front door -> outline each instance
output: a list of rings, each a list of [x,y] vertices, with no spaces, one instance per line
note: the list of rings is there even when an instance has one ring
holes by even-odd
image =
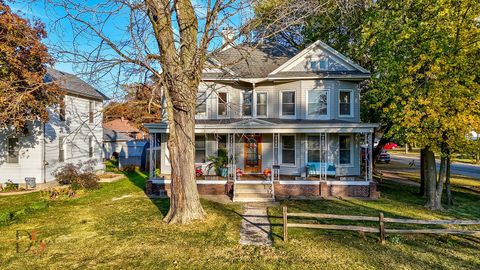
[[[262,145],[262,139],[261,135],[246,135],[244,139],[244,154],[245,160],[244,173],[261,173]]]

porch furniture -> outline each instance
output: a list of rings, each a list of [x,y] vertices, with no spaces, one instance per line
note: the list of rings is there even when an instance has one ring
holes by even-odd
[[[336,169],[335,164],[331,163],[317,162],[308,162],[306,165],[306,171],[307,177],[311,175],[320,175],[321,173],[321,169],[322,167],[326,168],[326,175],[335,177],[336,175]]]

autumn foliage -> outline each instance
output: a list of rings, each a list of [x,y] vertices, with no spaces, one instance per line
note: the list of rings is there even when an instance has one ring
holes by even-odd
[[[0,128],[13,127],[18,131],[24,130],[27,124],[32,121],[48,121],[48,108],[53,107],[61,102],[63,94],[57,86],[51,83],[44,83],[44,78],[46,74],[46,64],[53,64],[53,59],[49,54],[46,46],[40,41],[46,37],[46,32],[42,23],[38,21],[29,22],[16,14],[1,0],[0,1]]]

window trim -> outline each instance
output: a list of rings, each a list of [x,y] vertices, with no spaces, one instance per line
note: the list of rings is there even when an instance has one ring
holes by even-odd
[[[20,141],[18,137],[7,137],[7,145],[6,158],[5,163],[8,164],[12,165],[16,165],[20,164]],[[10,158],[10,139],[16,139],[16,150],[14,148],[14,153],[16,152],[17,156],[16,157],[16,162],[12,162]]]
[[[218,91],[216,95],[216,117],[219,118],[229,118],[230,116],[230,105],[229,107],[231,97],[230,93],[227,91]],[[219,112],[219,94],[222,94],[220,93],[224,93],[227,95],[226,108],[226,115],[220,115]]]
[[[296,119],[297,113],[296,114],[297,106],[297,91],[295,90],[282,90],[278,93],[280,93],[280,96],[279,101],[280,99],[279,106],[280,104],[279,114],[280,118],[289,119]],[[292,115],[283,115],[283,93],[285,93],[286,92],[293,92],[294,94],[294,114]]]
[[[296,167],[297,165],[297,143],[296,134],[284,134],[280,135],[280,148],[279,153],[280,165],[286,167]],[[293,147],[294,153],[294,163],[284,163],[283,160],[283,137],[285,137],[286,136],[293,137],[294,139],[294,149]]]
[[[350,118],[354,116],[353,109],[354,111],[354,90],[352,89],[339,89],[338,94],[338,116],[344,118]],[[340,107],[340,93],[343,92],[349,92],[350,96],[350,114],[341,114]]]
[[[331,92],[330,88],[320,87],[315,87],[313,88],[307,88],[305,92],[305,100],[306,104],[305,109],[305,118],[308,119],[330,119],[331,112],[330,105],[331,107],[331,102],[330,98]],[[326,92],[327,100],[327,114],[325,115],[319,115],[311,116],[308,114],[309,104],[309,91],[321,91]]]
[[[255,107],[255,114],[254,112],[255,117],[260,118],[268,118],[268,92],[266,91],[255,91],[254,99]],[[266,98],[265,106],[266,110],[266,114],[264,115],[258,115],[258,94],[265,94]]]
[[[96,106],[95,101],[91,100],[89,102],[88,118],[88,122],[89,124],[93,124],[95,122],[95,118],[94,111]]]
[[[208,90],[204,89],[206,90],[198,90],[197,92],[197,96],[195,108],[195,118],[198,119],[207,119],[208,117],[208,107],[209,109],[208,103],[208,99],[209,95],[208,94]],[[205,106],[205,113],[201,114],[198,114],[196,110],[197,108],[197,106],[198,94],[202,92],[206,93],[205,94],[204,96],[205,98],[204,102]]]
[[[253,90],[247,91],[249,90],[242,90],[240,96],[240,114],[242,118],[253,118],[255,114],[254,111],[254,107],[256,107],[254,96],[255,92]],[[244,97],[246,93],[250,93],[251,95],[251,115],[245,115],[243,106],[244,104]]]
[[[330,60],[328,56],[322,56],[314,58],[309,61],[309,69],[312,71],[328,71],[329,69],[329,64]],[[321,68],[321,61],[325,61],[326,63],[326,68]],[[317,68],[312,68],[312,64],[315,63],[316,63]]]
[[[336,162],[339,167],[353,167],[354,165],[353,158],[354,160],[354,139],[353,134],[338,134],[338,140],[337,145],[338,153],[337,162]],[[350,139],[350,159],[349,163],[340,163],[340,137],[349,137]]]
[[[195,144],[196,144],[196,137],[202,137],[204,142],[204,149],[203,147],[204,155],[204,159],[203,157],[204,162],[198,162],[195,160],[194,161],[195,164],[202,164],[207,162],[207,136],[203,134],[195,134]],[[197,149],[196,145],[195,145],[194,146],[195,150],[194,151],[194,160],[195,158],[196,159]]]
[[[61,163],[65,162],[66,158],[65,159],[66,149],[66,136],[59,136],[59,154],[58,159],[59,163]]]

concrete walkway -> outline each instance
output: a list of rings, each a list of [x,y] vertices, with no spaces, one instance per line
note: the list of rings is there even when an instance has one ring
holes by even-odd
[[[265,204],[245,204],[242,209],[243,213],[242,218],[243,218],[240,231],[240,244],[245,245],[270,246],[272,245],[271,234],[271,227],[270,223],[268,219],[267,208]]]

